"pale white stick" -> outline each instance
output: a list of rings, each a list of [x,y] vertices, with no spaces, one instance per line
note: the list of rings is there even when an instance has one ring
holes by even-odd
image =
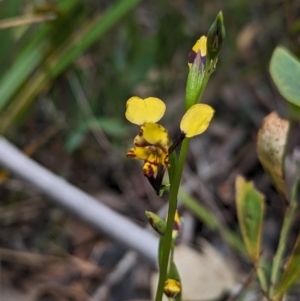
[[[72,185],[26,156],[13,145],[4,138],[0,137],[0,165],[18,177],[29,183],[59,205],[65,208],[66,210],[105,234],[111,238],[116,240],[128,247],[135,250],[140,254],[154,263],[157,261],[157,257],[158,239],[149,231],[138,226],[128,219],[115,212],[103,204],[98,200]]]

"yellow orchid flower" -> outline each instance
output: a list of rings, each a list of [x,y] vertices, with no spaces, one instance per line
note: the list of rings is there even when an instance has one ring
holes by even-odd
[[[151,97],[144,99],[134,96],[127,101],[125,115],[128,121],[129,121],[140,126],[140,133],[133,139],[134,147],[129,150],[126,155],[127,158],[134,158],[140,160],[144,160],[143,171],[144,175],[151,178],[157,170],[159,166],[170,167],[168,162],[169,148],[169,136],[167,130],[161,125],[157,123],[163,116],[166,108],[165,104],[159,98]],[[189,138],[202,133],[206,130],[213,116],[214,111],[209,105],[201,104],[194,105],[186,112],[181,121],[180,128],[182,132],[178,145],[185,137]]]
[[[135,137],[134,142],[135,147],[131,148],[127,153],[126,157],[144,160],[143,171],[145,176],[150,177],[155,173],[160,165],[169,167],[168,158],[168,152],[169,138],[167,130],[162,125],[155,123],[160,120],[164,114],[166,108],[164,103],[159,98],[151,97],[144,99],[135,96],[130,98],[127,102],[125,115],[128,121],[141,126],[139,134]]]

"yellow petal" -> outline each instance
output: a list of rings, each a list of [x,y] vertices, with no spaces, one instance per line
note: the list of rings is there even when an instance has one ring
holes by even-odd
[[[207,38],[206,36],[202,36],[195,44],[189,54],[188,59],[188,64],[190,68],[192,64],[193,63],[198,51],[200,51],[200,53],[201,57],[205,57],[207,52]]]
[[[154,123],[145,123],[145,124],[141,126],[141,130],[139,134],[135,137],[134,142],[135,145],[140,146],[146,146],[151,145],[160,147],[166,154],[168,151],[168,144],[169,142],[168,133],[164,127],[158,124]]]
[[[186,112],[181,121],[180,127],[181,131],[185,133],[185,136],[189,138],[202,133],[207,129],[211,120],[213,116],[214,112],[213,108],[208,105],[204,104],[195,104]]]
[[[142,147],[134,147],[129,150],[126,155],[127,158],[131,158],[144,160],[148,158],[148,157],[151,153],[151,152],[148,148]]]
[[[155,123],[161,119],[165,112],[166,107],[163,101],[158,98],[152,97],[147,98],[143,99],[136,96],[129,98],[126,104],[126,110],[125,115],[127,120],[134,124],[141,125],[147,122]]]
[[[200,49],[201,55],[201,56],[205,56],[206,55],[207,45],[207,38],[206,36],[202,36],[195,44],[192,49],[194,51],[197,53]]]

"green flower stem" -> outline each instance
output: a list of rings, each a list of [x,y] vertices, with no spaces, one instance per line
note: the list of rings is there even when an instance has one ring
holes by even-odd
[[[271,301],[274,295],[274,291],[277,284],[279,280],[281,267],[282,259],[285,253],[287,240],[290,229],[295,216],[296,210],[298,206],[297,199],[297,191],[299,183],[299,177],[297,177],[294,182],[291,192],[291,197],[289,206],[286,211],[281,231],[280,236],[278,247],[275,255],[273,261],[272,269],[271,274],[271,282],[269,296],[271,297]]]
[[[169,206],[168,211],[168,215],[165,236],[164,235],[163,250],[160,264],[159,279],[157,289],[155,301],[161,301],[163,296],[164,284],[166,280],[167,276],[168,266],[170,253],[172,242],[172,234],[174,222],[175,213],[177,208],[177,200],[181,178],[189,144],[189,139],[185,138],[182,143],[179,157],[178,162],[176,165],[175,173],[170,178],[171,185],[170,190]],[[205,71],[206,75],[203,80],[198,99],[201,100],[212,72],[212,64],[207,64]],[[187,106],[186,104],[186,110],[188,110],[191,105]]]
[[[182,143],[179,157],[173,182],[171,183],[170,192],[169,206],[168,211],[168,215],[166,229],[163,246],[163,252],[161,260],[160,270],[159,275],[159,279],[155,301],[161,301],[163,296],[164,284],[166,280],[169,260],[169,257],[172,244],[172,234],[174,222],[174,219],[177,207],[177,198],[183,169],[188,149],[189,143],[189,139],[184,139]]]

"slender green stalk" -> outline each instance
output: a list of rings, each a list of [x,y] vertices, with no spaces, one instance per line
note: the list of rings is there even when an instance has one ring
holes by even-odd
[[[281,267],[282,259],[285,253],[287,240],[290,229],[295,216],[296,210],[298,206],[297,201],[297,190],[299,182],[299,177],[297,177],[294,183],[291,191],[291,195],[290,204],[286,211],[280,235],[280,238],[277,250],[273,260],[271,275],[271,283],[269,295],[272,298],[274,295],[275,286],[276,286],[279,280]]]
[[[175,176],[173,176],[173,182],[171,179],[170,195],[169,202],[168,215],[166,229],[163,246],[163,253],[161,259],[160,265],[159,278],[156,295],[155,301],[161,301],[163,296],[164,284],[166,280],[171,247],[172,241],[172,234],[174,222],[175,213],[177,208],[177,200],[180,184],[181,178],[186,157],[188,149],[189,143],[189,139],[185,138],[182,143],[179,157],[175,172]],[[211,74],[211,66],[206,66],[206,76],[204,77],[198,99],[202,99],[203,94],[205,90]],[[190,106],[186,106],[186,110],[188,110]]]
[[[173,183],[171,183],[170,192],[169,206],[165,237],[163,247],[163,251],[160,269],[158,286],[156,296],[156,301],[161,301],[163,296],[164,284],[166,280],[169,260],[170,251],[172,242],[172,234],[175,214],[177,207],[177,198],[183,169],[189,144],[189,139],[184,139],[181,148],[178,162]]]

